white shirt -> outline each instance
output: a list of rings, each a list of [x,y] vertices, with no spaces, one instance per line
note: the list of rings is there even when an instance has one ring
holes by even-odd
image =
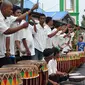
[[[52,39],[52,43],[54,47],[58,47],[58,46],[60,42],[59,41],[59,37],[62,32],[63,31],[58,31],[54,37]],[[52,31],[53,32],[58,30],[56,29],[55,27]]]
[[[29,49],[31,53],[32,56],[35,55],[34,44],[33,36],[32,35],[34,31],[33,32],[34,29],[32,28],[34,27],[29,24],[28,28],[24,29],[20,31],[19,30],[19,35],[20,37],[19,38],[21,46],[21,50],[24,51],[25,51],[25,48],[22,42],[23,41],[21,40],[25,38]],[[26,22],[27,21],[22,20],[22,23],[21,21],[20,25]],[[23,56],[23,54],[20,55]],[[26,54],[25,53],[25,55],[26,55]]]
[[[17,18],[18,17],[11,16],[9,17],[7,17],[7,19],[5,21],[8,26],[12,28],[14,28],[18,26],[18,22],[15,22]],[[6,37],[10,37],[10,51],[11,55],[15,55],[15,51],[14,46],[15,48],[15,43],[14,34],[16,33],[10,35],[6,35]]]
[[[59,38],[59,44],[58,42],[59,46],[61,46],[66,43],[66,39],[63,37],[67,34],[64,33],[60,35]]]
[[[37,31],[34,35],[34,44],[36,49],[42,52],[43,52],[46,47],[46,41],[47,37],[45,31],[45,29],[39,24],[36,25]]]
[[[48,63],[47,68],[48,66],[48,74],[50,75],[57,72],[57,61],[53,59],[51,59]]]
[[[52,33],[51,28],[47,25],[45,25],[44,29],[45,27],[45,31],[47,35],[46,44],[46,48],[52,48],[52,38],[49,38],[48,35]]]
[[[0,58],[6,57],[5,56],[5,38],[4,40],[5,35],[3,34],[9,27],[6,25],[4,16],[2,14],[0,10]]]

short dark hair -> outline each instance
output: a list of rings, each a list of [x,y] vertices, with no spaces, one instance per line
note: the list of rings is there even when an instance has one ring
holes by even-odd
[[[13,6],[13,15],[17,10],[21,10],[21,7],[14,5]]]
[[[82,35],[78,38],[81,38],[83,41],[83,36]]]
[[[56,53],[58,54],[59,53],[59,49],[54,47],[52,48],[48,48],[43,51],[43,53],[44,57],[48,57],[53,54],[54,54],[55,57]]]
[[[27,8],[24,8],[23,11],[23,13],[25,13],[29,11],[31,9]],[[32,15],[33,12],[32,11],[29,15],[29,16]]]
[[[48,24],[52,19],[52,17],[46,17],[46,24]]]
[[[24,8],[22,12],[25,13],[31,9],[28,8]]]
[[[41,16],[45,16],[45,14],[40,14],[39,17],[40,19]]]

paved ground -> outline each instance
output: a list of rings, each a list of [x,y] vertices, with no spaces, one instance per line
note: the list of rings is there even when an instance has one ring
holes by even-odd
[[[79,67],[79,68],[74,71],[75,72],[81,73],[81,75],[85,76],[85,64]],[[72,83],[71,81],[70,84],[67,82],[67,84],[62,84],[64,85],[85,85],[85,79],[84,81],[77,83],[79,82]]]

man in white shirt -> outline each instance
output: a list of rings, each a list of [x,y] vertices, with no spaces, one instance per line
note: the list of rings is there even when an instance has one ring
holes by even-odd
[[[41,14],[39,18],[39,24],[36,25],[36,32],[34,34],[34,39],[35,51],[35,55],[33,59],[36,60],[42,60],[43,56],[43,53],[42,53],[46,47],[46,38],[47,38],[44,27],[45,19],[45,15],[43,14]]]
[[[45,49],[43,53],[45,57],[46,62],[47,60],[48,66],[47,64],[48,68],[48,76],[49,74],[48,84],[46,85],[57,85],[62,81],[68,80],[67,79],[68,77],[66,73],[58,71],[57,68],[57,64],[56,57],[59,56],[59,50],[56,48],[51,48],[53,49],[49,48],[47,49]]]
[[[28,23],[24,23],[24,24],[20,26],[15,28],[11,28],[7,25],[5,21],[6,17],[9,17],[12,13],[12,4],[10,2],[6,1],[2,3],[0,13],[0,43],[1,41],[0,46],[0,68],[2,65],[9,64],[9,63],[8,59],[9,61],[8,57],[5,57],[5,40],[4,39],[5,35],[3,34],[11,34],[20,30],[23,29],[23,28],[28,26]],[[8,53],[10,49],[8,49],[7,51]]]
[[[53,22],[52,17],[47,17],[46,20],[46,25],[44,26],[47,37],[46,42],[46,48],[52,48],[53,47],[52,44],[52,37],[53,37],[57,34],[58,30],[51,31],[51,27],[53,26]]]
[[[72,34],[73,30],[71,25],[66,26],[68,27],[68,33],[65,35],[63,37],[65,41],[65,43],[61,46],[62,48],[62,52],[60,53],[64,54],[68,53],[71,49],[72,51],[72,41],[74,34],[73,32]]]
[[[10,35],[11,36],[6,36],[6,49],[11,49],[10,52],[11,53],[7,53],[6,51],[6,55],[8,58],[9,56],[12,61],[12,64],[16,63],[17,58],[16,60],[15,55],[15,50],[16,52],[15,45],[15,37],[17,37],[17,33],[19,34],[19,30],[18,32],[15,33]],[[21,22],[17,21],[15,22],[16,19],[19,15],[20,17],[22,13],[21,12],[21,8],[17,6],[14,5],[13,8],[13,14],[15,17],[10,16],[12,17],[7,17],[7,20],[6,18],[7,22],[6,20],[7,24],[12,28],[19,26],[20,24],[19,23]],[[11,25],[10,23],[11,20]],[[14,18],[15,18],[15,19],[14,20]],[[19,59],[20,59],[20,58],[19,57]]]
[[[22,60],[27,60],[30,59],[28,60],[32,59],[33,56],[34,58],[35,53],[34,44],[33,35],[35,31],[36,33],[35,28],[36,27],[34,23],[34,26],[33,26],[29,24],[29,27],[28,25],[27,29],[19,31],[19,32],[16,37],[15,42],[16,40],[16,44],[20,52],[20,57],[21,55]],[[29,20],[32,20],[35,24],[35,22],[32,18],[32,13],[30,13],[29,17],[28,15]],[[23,13],[29,10],[29,8],[28,10],[27,8],[23,10]],[[22,24],[27,21],[23,20],[22,20],[20,24]]]
[[[33,36],[32,35],[34,30],[34,26],[31,26],[29,23],[29,27],[27,29],[23,30],[20,31],[20,41],[19,39],[20,43],[20,47],[23,52],[25,52],[23,55],[21,52],[22,60],[31,59],[32,59],[32,56],[33,58],[35,54],[34,43]],[[23,39],[25,39],[27,44],[27,46],[30,52],[30,56],[29,53],[28,55],[23,41]],[[26,21],[22,21],[21,24],[22,24]],[[23,31],[23,32],[22,33],[22,31]]]

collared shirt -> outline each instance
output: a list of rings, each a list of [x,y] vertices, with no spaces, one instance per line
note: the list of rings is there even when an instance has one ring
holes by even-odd
[[[42,52],[43,52],[46,47],[46,40],[47,38],[45,30],[40,24],[37,24],[36,27],[37,28],[37,32],[35,32],[34,37],[34,44],[36,49]]]
[[[20,31],[20,36],[21,48],[24,52],[25,50],[25,48],[22,42],[22,38],[23,40],[25,37],[27,44],[27,45],[30,51],[32,56],[35,55],[34,44],[33,36],[32,35],[34,31],[33,32],[34,29],[32,28],[34,27],[29,24],[28,28],[24,29]],[[22,21],[20,24],[20,25],[26,22],[27,21],[23,20]],[[22,54],[21,55],[22,57]],[[25,55],[26,55],[26,54],[25,53]]]
[[[47,25],[44,26],[47,37],[46,42],[46,48],[52,48],[52,38],[49,38],[48,35],[52,33],[51,28]]]
[[[48,66],[48,73],[49,75],[54,74],[57,72],[57,61],[55,59],[51,59],[48,63],[47,68]]]
[[[9,26],[7,26],[6,22],[5,24],[5,19],[0,10],[0,58],[6,57],[5,56],[5,38],[4,40],[5,36],[3,33],[7,30],[8,30]]]

